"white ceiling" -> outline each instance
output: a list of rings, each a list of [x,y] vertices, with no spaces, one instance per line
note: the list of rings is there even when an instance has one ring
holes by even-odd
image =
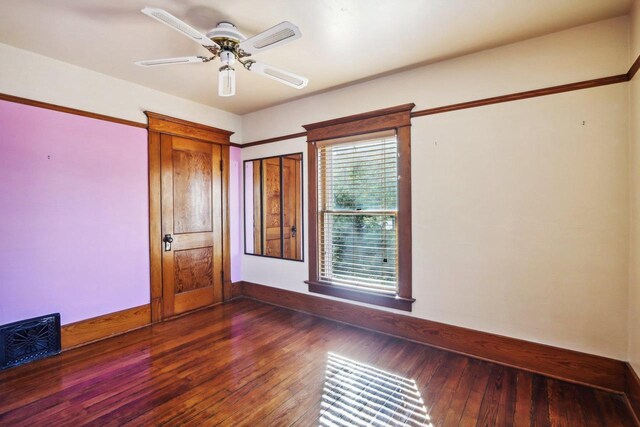
[[[624,14],[629,10],[632,0],[270,0],[182,0],[0,0],[0,42],[49,56],[60,60],[238,114],[243,114],[338,86],[346,85],[392,71],[485,49]],[[302,30],[302,39],[261,54],[259,60],[310,78],[309,86],[300,91],[239,69],[237,95],[231,98],[217,97],[217,63],[179,65],[144,69],[134,65],[134,60],[193,55],[206,55],[207,51],[180,34],[139,12],[144,5],[162,8],[204,32],[223,20],[232,22],[248,37],[285,20],[295,23]]]

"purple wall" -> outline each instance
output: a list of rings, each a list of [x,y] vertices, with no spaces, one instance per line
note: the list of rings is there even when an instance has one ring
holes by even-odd
[[[147,131],[143,129],[7,102],[0,101],[0,254],[0,324],[58,311],[64,324],[148,303],[149,297],[148,202],[147,173]]]
[[[230,186],[229,190],[230,216],[230,225],[231,277],[232,282],[236,282],[241,280],[241,258],[243,250],[242,243],[242,232],[241,227],[243,215],[241,200],[242,186],[242,172],[241,149],[237,147],[230,147],[230,161],[231,165],[230,172]]]

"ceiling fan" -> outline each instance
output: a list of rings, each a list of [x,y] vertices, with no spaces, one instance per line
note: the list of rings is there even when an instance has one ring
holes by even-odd
[[[227,97],[235,95],[235,66],[236,61],[249,71],[257,73],[300,90],[308,85],[308,79],[278,68],[248,58],[251,56],[300,38],[302,34],[296,25],[286,21],[250,38],[246,38],[234,25],[228,22],[221,22],[205,35],[162,9],[146,7],[141,11],[145,14],[170,27],[198,43],[210,52],[211,56],[194,56],[138,61],[134,63],[143,67],[180,64],[209,62],[218,57],[222,65],[219,69],[218,95]]]

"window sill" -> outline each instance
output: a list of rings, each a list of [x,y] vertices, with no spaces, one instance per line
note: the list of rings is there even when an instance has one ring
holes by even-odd
[[[396,295],[392,295],[362,290],[357,290],[343,287],[324,282],[314,281],[310,280],[304,282],[309,285],[309,291],[312,292],[360,302],[392,308],[405,311],[412,311],[412,303],[416,300],[412,298],[403,298]]]

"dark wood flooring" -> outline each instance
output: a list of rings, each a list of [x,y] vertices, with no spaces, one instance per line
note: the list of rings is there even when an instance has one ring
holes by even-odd
[[[353,425],[474,426],[548,425],[561,426],[633,426],[632,416],[621,396],[524,372],[250,300],[243,299],[83,347],[42,361],[0,372],[0,425],[244,425],[349,426]]]

